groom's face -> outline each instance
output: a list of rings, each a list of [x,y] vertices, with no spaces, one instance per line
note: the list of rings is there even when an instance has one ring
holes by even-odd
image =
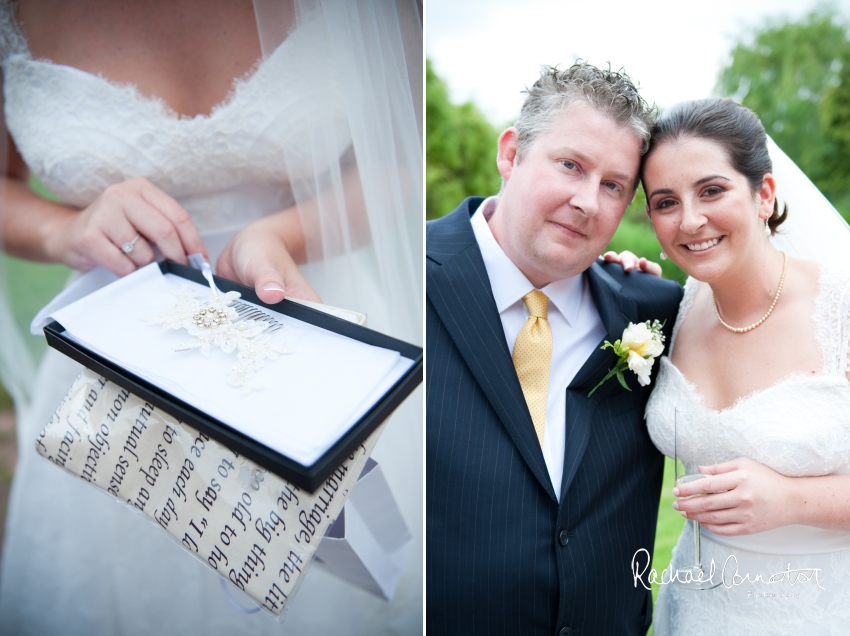
[[[634,194],[640,159],[641,140],[636,134],[590,106],[574,105],[556,116],[552,126],[536,138],[521,159],[517,159],[517,137],[515,129],[509,129],[500,135],[498,165],[505,182],[496,210],[489,222],[494,237],[508,256],[534,285],[540,288],[553,281],[579,274],[589,267],[608,244]]]

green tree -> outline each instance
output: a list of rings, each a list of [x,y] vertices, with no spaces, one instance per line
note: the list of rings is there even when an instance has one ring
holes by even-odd
[[[821,126],[825,134],[832,144],[832,152],[824,178],[825,184],[838,200],[837,204],[846,211],[850,209],[850,164],[847,160],[850,155],[850,53],[845,53],[841,62],[841,67],[837,75],[837,82],[829,90],[821,106]]]
[[[500,185],[500,177],[495,163],[498,133],[477,108],[470,101],[459,106],[450,102],[446,85],[433,71],[431,61],[426,60],[426,214],[429,219],[445,215],[450,212],[466,197],[472,195],[488,196],[496,193]]]
[[[730,63],[721,71],[716,88],[717,93],[733,98],[755,111],[761,119],[768,133],[835,204],[840,205],[850,194],[850,174],[844,164],[847,155],[840,152],[850,137],[850,117],[847,112],[850,87],[850,43],[847,21],[831,6],[820,6],[796,22],[783,19],[770,20],[749,39],[739,41],[732,50]]]

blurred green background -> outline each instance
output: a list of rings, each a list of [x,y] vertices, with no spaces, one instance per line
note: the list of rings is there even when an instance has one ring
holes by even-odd
[[[34,315],[61,290],[71,274],[69,268],[60,265],[36,263],[25,261],[2,254],[4,261],[2,267],[5,271],[6,284],[11,302],[13,315],[19,329],[29,335],[29,325]],[[30,350],[38,360],[46,348],[44,337],[27,335],[26,342]],[[0,384],[0,412],[11,407],[11,399]]]
[[[72,272],[66,266],[28,262],[0,253],[0,293],[5,293],[10,300],[13,317],[19,331],[25,335],[26,346],[37,361],[47,347],[44,338],[29,335],[29,325],[34,315],[61,290]],[[4,523],[17,454],[16,449],[15,420],[11,411],[13,407],[12,399],[0,383],[0,546],[4,538]],[[47,198],[55,198],[35,179],[31,179],[30,188]]]
[[[821,6],[796,21],[780,18],[769,20],[732,47],[728,64],[718,72],[715,95],[732,97],[755,111],[776,143],[795,161],[845,217],[850,220],[850,42],[847,20],[830,6]],[[452,104],[447,87],[427,61],[426,76],[426,213],[429,220],[449,213],[468,195],[488,196],[498,192],[501,180],[495,164],[498,134],[513,122],[489,122],[474,103]],[[661,263],[665,276],[683,283],[686,277],[670,260],[659,261],[660,248],[644,210],[645,198],[640,188],[607,249],[631,251]],[[659,572],[669,564],[671,553],[685,521],[672,507],[672,464],[668,458],[661,498],[653,565]],[[652,592],[657,596],[658,586]]]
[[[64,265],[36,263],[15,258],[3,253],[0,257],[0,285],[4,286],[11,304],[12,313],[19,330],[27,335],[25,341],[36,360],[40,358],[46,348],[44,337],[29,335],[29,325],[36,313],[52,299],[63,288],[71,273],[70,269]],[[5,388],[0,383],[0,412],[6,411],[12,408],[12,400]],[[57,199],[33,176],[30,180],[30,187],[40,195],[50,199]]]

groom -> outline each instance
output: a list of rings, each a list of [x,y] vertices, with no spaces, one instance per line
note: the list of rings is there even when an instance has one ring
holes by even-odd
[[[668,339],[682,293],[677,284],[596,260],[614,233],[636,190],[640,157],[645,150],[654,116],[627,76],[580,63],[563,72],[548,67],[529,91],[518,122],[499,137],[497,162],[504,184],[498,197],[465,199],[453,213],[427,225],[427,622],[429,634],[644,635],[651,620],[651,593],[634,584],[629,565],[638,548],[652,549],[664,459],[652,445],[642,418],[650,387],[640,386],[635,375],[626,370],[628,392],[614,378],[587,397],[618,359],[602,342],[619,340],[629,322],[665,321]]]

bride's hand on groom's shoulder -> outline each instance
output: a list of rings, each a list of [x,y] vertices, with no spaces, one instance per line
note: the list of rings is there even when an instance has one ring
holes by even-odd
[[[699,468],[701,473],[709,473],[709,477],[681,485],[674,489],[674,495],[680,497],[673,505],[688,519],[694,520],[713,533],[727,536],[752,534],[795,523],[796,507],[794,500],[793,478],[786,477],[759,463],[746,458],[739,458],[732,461]]]
[[[60,218],[56,225],[46,228],[45,248],[51,259],[83,272],[100,265],[120,277],[154,261],[154,247],[155,245],[165,257],[187,265],[187,254],[201,253],[208,258],[205,247],[187,211],[169,195],[141,176],[107,187],[95,201],[81,211],[70,212]]]
[[[303,250],[289,246],[286,232],[301,229],[291,227],[292,222],[298,223],[297,217],[293,218],[281,213],[262,218],[249,224],[233,236],[216,262],[216,274],[254,288],[261,301],[268,303],[277,303],[287,296],[321,303],[320,298],[298,269],[295,259],[304,260]]]
[[[628,272],[634,270],[642,271],[654,275],[658,277],[662,277],[662,270],[660,265],[643,257],[639,257],[627,250],[619,253],[613,251],[609,251],[602,255],[602,259],[607,262],[614,262],[623,266],[624,271]]]

